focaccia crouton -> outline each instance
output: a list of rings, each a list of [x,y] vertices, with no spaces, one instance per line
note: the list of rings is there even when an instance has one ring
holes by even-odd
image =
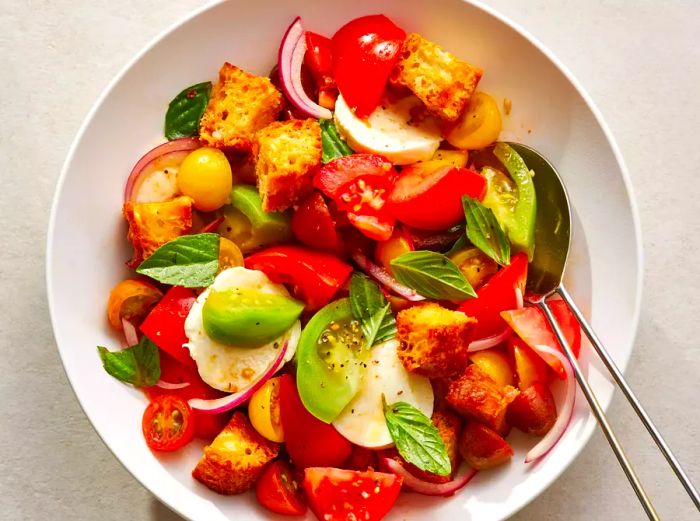
[[[460,60],[440,46],[427,40],[418,34],[414,33],[408,35],[404,43],[400,59],[392,72],[391,83],[407,87],[420,99],[432,113],[447,121],[455,121],[467,105],[483,73],[481,69]]]
[[[463,370],[467,366],[468,356],[468,348],[476,320],[460,312],[449,310],[435,303],[429,303],[408,308],[397,314],[397,337],[401,344],[398,351],[399,358],[406,370],[433,378],[442,378]]]
[[[123,213],[129,225],[127,238],[133,244],[134,254],[129,266],[135,266],[147,258],[157,249],[164,244],[190,231],[192,227],[192,212],[193,200],[186,196],[181,196],[165,202],[143,203],[126,202],[123,207]]]
[[[295,119],[282,122],[274,122],[258,132],[256,136],[255,147],[257,184],[262,197],[262,206],[265,211],[278,211],[285,210],[313,191],[312,181],[315,170],[321,163],[322,150],[320,125],[316,119],[299,120]]]
[[[477,422],[469,422],[463,429],[458,442],[459,453],[467,464],[474,469],[479,470],[487,470],[508,462],[512,457],[514,452],[511,446],[507,443],[503,437],[488,427]]]
[[[193,477],[212,490],[220,494],[230,495],[243,493],[251,488],[262,472],[265,466],[279,454],[279,445],[264,438],[254,429],[244,414],[240,412],[235,412],[228,424],[209,446],[205,447],[203,456],[192,473]]]
[[[251,151],[255,133],[275,120],[279,114],[282,104],[282,95],[268,78],[253,75],[227,62],[220,69],[218,82],[214,85],[207,108],[200,121],[200,138],[203,143],[216,147],[245,152]]]
[[[508,406],[520,392],[511,386],[501,387],[486,373],[474,363],[466,368],[463,374],[451,382],[446,399],[449,405],[457,412],[484,424],[500,434],[504,434],[507,430],[506,421],[506,412]]]

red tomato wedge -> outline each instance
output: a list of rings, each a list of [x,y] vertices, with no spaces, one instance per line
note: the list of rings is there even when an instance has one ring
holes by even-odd
[[[334,75],[340,91],[349,106],[361,118],[370,115],[378,105],[392,70],[398,60],[406,35],[405,31],[394,24],[390,19],[383,15],[371,15],[355,19],[340,28],[332,38],[332,51],[334,62]]]
[[[252,255],[245,259],[245,268],[263,271],[273,282],[289,284],[296,296],[305,302],[308,310],[318,309],[327,304],[352,273],[353,268],[333,255],[307,249],[297,246],[277,246],[262,251]]]
[[[482,287],[477,292],[477,298],[465,301],[458,309],[464,313],[477,319],[478,323],[475,327],[474,336],[475,340],[481,339],[502,333],[508,326],[501,316],[501,312],[516,308],[518,303],[514,289],[518,288],[524,292],[527,275],[528,260],[526,254],[519,253],[511,257],[511,263],[498,272]]]
[[[486,193],[487,183],[485,177],[470,169],[445,166],[433,169],[418,163],[404,169],[397,180],[389,197],[390,210],[399,221],[414,228],[429,230],[443,230],[464,221],[464,214],[461,199],[464,194],[481,201]]]
[[[315,81],[319,91],[319,97],[321,98],[335,89],[335,80],[333,76],[332,42],[329,38],[307,30],[305,34],[307,49],[304,58],[304,63],[311,73]]]
[[[222,397],[224,393],[209,386],[202,380],[196,368],[190,365],[184,365],[165,352],[160,351],[161,381],[175,384],[187,382],[191,385],[178,389],[166,389],[156,386],[148,387],[143,390],[151,402],[158,397],[167,394],[176,396],[186,401],[193,398],[206,399],[214,399]],[[193,409],[192,414],[194,426],[194,437],[210,440],[220,433],[226,425],[230,417],[230,413],[214,414],[206,414]]]
[[[282,460],[277,460],[267,467],[256,483],[256,496],[259,503],[270,511],[285,515],[302,515],[307,510],[301,492],[301,488],[290,465]]]
[[[194,362],[191,358],[188,349],[182,346],[188,341],[184,329],[185,320],[196,298],[194,292],[190,289],[174,285],[164,296],[146,317],[140,326],[140,330],[153,342],[160,348],[184,364],[194,367]]]
[[[390,511],[400,492],[403,479],[393,474],[370,471],[356,471],[333,468],[324,468],[315,467],[306,469],[303,485],[311,509],[321,521],[344,521],[353,520],[379,521]]]
[[[347,212],[349,222],[368,237],[379,241],[389,239],[393,230],[395,219],[387,209],[387,199],[397,175],[391,163],[381,156],[374,154],[352,154],[329,162],[321,168],[314,178],[314,186],[333,199],[336,206],[339,210]]]
[[[143,415],[142,424],[143,434],[147,444],[152,450],[161,451],[174,451],[189,443],[194,437],[194,425],[192,419],[192,410],[185,400],[173,395],[163,395],[158,397],[148,405]]]
[[[351,443],[338,433],[334,427],[319,420],[310,414],[304,406],[299,396],[293,376],[287,374],[280,377],[279,384],[280,418],[285,439],[286,450],[295,465],[300,468],[319,466],[340,466],[347,460],[351,453],[352,447]]]
[[[545,345],[563,350],[557,340],[542,311],[534,306],[515,310],[503,311],[501,315],[523,341],[532,348],[537,345]],[[566,304],[562,301],[551,301],[547,303],[561,327],[568,342],[577,358],[580,350],[581,338],[580,327]],[[558,358],[541,354],[546,363],[558,374],[560,378],[564,379],[566,374]]]
[[[338,252],[341,246],[339,236],[333,219],[328,206],[319,192],[314,192],[302,201],[293,213],[291,221],[292,232],[299,241],[314,248],[326,250],[333,252]]]

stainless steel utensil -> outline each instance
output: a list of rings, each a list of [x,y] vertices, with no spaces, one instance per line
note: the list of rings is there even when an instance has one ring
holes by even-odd
[[[657,445],[699,511],[700,507],[700,496],[687,475],[626,381],[610,355],[566,290],[562,281],[570,246],[571,211],[567,193],[559,174],[547,159],[530,147],[517,143],[509,143],[523,158],[528,167],[536,173],[533,179],[536,190],[538,205],[534,257],[529,268],[525,300],[541,309],[552,326],[556,336],[573,368],[575,376],[600,426],[649,518],[657,521],[659,517],[597,400],[559,326],[546,303],[548,297],[558,293],[566,302],[580,323],[583,330],[597,353]]]

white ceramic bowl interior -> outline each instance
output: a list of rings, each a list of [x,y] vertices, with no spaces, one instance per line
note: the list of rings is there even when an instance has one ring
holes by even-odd
[[[200,10],[159,37],[123,70],[96,104],[75,141],[63,171],[55,199],[49,232],[47,268],[48,296],[56,339],[68,377],[82,406],[104,443],[136,478],[166,504],[190,520],[255,520],[270,514],[259,507],[252,495],[229,497],[216,495],[190,478],[191,471],[202,451],[195,442],[182,454],[155,457],[146,446],[139,430],[145,399],[141,393],[117,382],[102,370],[95,345],[117,346],[118,341],[106,322],[105,307],[109,289],[128,274],[123,262],[130,256],[121,211],[123,185],[132,166],[144,152],[162,141],[163,118],[168,101],[185,86],[216,77],[219,66],[226,60],[255,73],[266,74],[274,64],[280,37],[294,16],[301,15],[308,29],[329,35],[348,20],[364,14],[385,13],[408,31],[417,31],[461,57],[486,69],[480,88],[498,97],[512,100],[512,112],[505,120],[505,135],[533,146],[549,157],[563,175],[575,209],[573,248],[567,276],[568,286],[623,369],[630,356],[639,313],[641,250],[637,216],[620,154],[600,116],[576,81],[546,49],[521,29],[485,7],[457,0],[355,0],[330,4],[324,0],[258,0],[254,2],[222,2]],[[493,471],[480,473],[460,494],[448,499],[403,494],[389,519],[477,519],[484,521],[505,519],[538,495],[570,464],[592,434],[594,422],[580,396],[571,426],[557,447],[541,464],[524,466],[524,452],[534,441],[513,436],[517,452],[511,464]],[[591,362],[590,352],[585,348],[581,359],[603,405],[610,402],[612,387]]]

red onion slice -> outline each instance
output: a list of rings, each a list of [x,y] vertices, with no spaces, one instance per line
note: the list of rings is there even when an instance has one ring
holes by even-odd
[[[215,219],[201,229],[199,233],[214,233],[223,222],[224,222],[225,218],[222,216]]]
[[[135,326],[131,322],[124,318],[122,318],[122,325],[125,339],[128,347],[134,346],[139,343],[139,338]]]
[[[412,474],[399,462],[390,458],[382,458],[381,464],[393,473],[403,478],[403,486],[408,490],[425,495],[432,496],[451,496],[461,489],[476,475],[477,471],[465,465],[461,466],[454,479],[448,482],[438,484],[425,481],[418,478]]]
[[[124,193],[124,202],[134,199],[134,190],[141,175],[153,161],[167,154],[189,152],[201,147],[201,145],[198,138],[183,138],[169,141],[154,148],[145,154],[136,164],[133,168],[127,180]]]
[[[191,385],[189,382],[173,383],[160,380],[154,385],[160,388],[167,390],[176,390],[185,388]]]
[[[504,342],[512,335],[513,331],[508,326],[502,333],[471,342],[468,347],[468,352],[475,352],[491,348],[496,346]]]
[[[395,279],[385,270],[381,267],[375,264],[370,260],[361,252],[358,251],[352,254],[352,257],[355,262],[364,272],[377,281],[396,294],[413,302],[425,300],[425,298],[417,293],[412,289],[401,284]]]
[[[523,294],[522,290],[518,287],[516,287],[515,290],[516,301],[516,305],[517,309],[520,309],[524,307],[524,301]]]
[[[559,408],[559,413],[554,425],[540,441],[526,455],[525,463],[529,463],[534,462],[544,457],[551,451],[561,438],[570,423],[573,414],[576,392],[576,383],[571,365],[566,356],[557,349],[544,345],[535,345],[534,348],[538,353],[545,353],[559,359],[563,367],[566,374],[566,394]]]
[[[283,364],[289,341],[286,338],[278,355],[258,379],[245,389],[236,393],[216,399],[209,400],[194,398],[187,401],[191,407],[207,414],[219,414],[230,410],[246,402],[268,379],[272,377]]]
[[[332,119],[331,111],[319,105],[308,97],[303,87],[301,77],[301,70],[306,50],[306,43],[305,32],[300,17],[297,17],[288,28],[281,42],[278,55],[278,70],[282,89],[289,100],[295,107],[309,117],[324,119]]]

